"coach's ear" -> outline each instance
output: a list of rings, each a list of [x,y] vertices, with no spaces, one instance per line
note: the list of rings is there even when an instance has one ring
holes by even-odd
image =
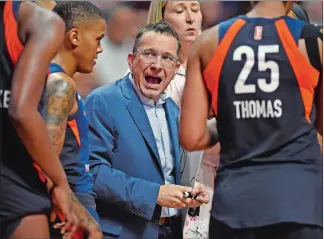
[[[130,69],[132,73],[133,71],[134,66],[134,62],[135,56],[131,53],[129,53],[128,56],[127,60],[128,62],[129,69]]]

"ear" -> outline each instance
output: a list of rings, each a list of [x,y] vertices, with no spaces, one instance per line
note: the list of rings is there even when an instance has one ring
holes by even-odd
[[[178,71],[180,67],[180,63],[178,61],[177,63],[174,75],[175,76]]]
[[[80,44],[80,31],[78,29],[74,28],[73,28],[69,31],[68,36],[70,41],[73,46],[76,47]]]
[[[180,65],[180,63],[178,62],[175,68],[174,74],[172,78],[172,80],[173,80],[177,73],[179,69]]]
[[[127,62],[128,60],[128,65],[130,70],[133,71],[134,66],[134,62],[135,56],[131,53],[128,54]]]

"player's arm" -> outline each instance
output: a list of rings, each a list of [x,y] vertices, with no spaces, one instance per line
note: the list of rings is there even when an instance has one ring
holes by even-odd
[[[204,50],[205,40],[205,33],[204,33],[198,37],[198,38],[192,47],[188,59],[186,74],[186,82],[183,95],[180,122],[180,143],[186,150],[191,151],[199,150],[208,148],[217,142],[216,131],[216,126],[214,129],[207,127],[207,119],[209,115],[210,105],[210,101],[208,93],[203,80],[203,65],[201,56],[201,52]]]
[[[47,101],[46,114],[45,121],[48,133],[50,137],[52,144],[56,150],[57,154],[60,155],[64,142],[68,116],[73,106],[75,101],[76,87],[75,82],[71,79],[66,78],[68,77],[58,77],[58,74],[52,74],[48,77],[47,84],[46,95]]]
[[[56,150],[58,155],[60,155],[64,142],[67,123],[69,113],[72,109],[75,101],[76,91],[76,87],[75,82],[71,79],[67,77],[60,76],[57,74],[52,74],[48,77],[47,86],[47,90],[46,94],[47,100],[46,117],[45,119],[46,125],[52,144]],[[88,235],[92,238],[100,238],[101,236],[100,226],[96,221],[78,200],[74,194],[73,194],[72,198],[73,202],[72,207],[73,212],[79,220],[79,227],[89,233],[96,234],[94,235]]]
[[[50,62],[59,50],[63,41],[65,30],[64,22],[58,16],[39,7],[32,3],[22,2],[20,7],[19,16],[19,35],[21,39],[26,45],[17,64],[13,77],[9,110],[9,114],[15,126],[17,132],[27,150],[34,160],[51,180],[57,185],[68,185],[65,173],[57,155],[52,146],[48,136],[44,121],[38,110],[38,106],[43,89]]]

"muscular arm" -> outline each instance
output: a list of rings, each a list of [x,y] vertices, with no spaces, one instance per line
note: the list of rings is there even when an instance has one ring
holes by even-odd
[[[68,116],[74,104],[76,91],[75,88],[75,84],[72,79],[64,79],[56,77],[53,74],[49,76],[47,83],[47,101],[46,116],[45,120],[47,129],[52,143],[56,150],[58,155],[60,155],[64,142]]]
[[[22,2],[20,7],[19,16],[19,35],[21,39],[25,44],[25,47],[16,66],[12,81],[11,98],[9,108],[9,113],[18,134],[22,142],[33,159],[50,179],[57,185],[67,184],[66,176],[58,157],[51,144],[45,125],[44,121],[37,109],[43,89],[47,73],[51,59],[55,56],[62,44],[65,30],[64,22],[56,15],[29,2]]]
[[[201,51],[204,50],[205,38],[205,32],[197,39],[192,48],[188,59],[186,77],[186,84],[184,90],[182,101],[182,107],[180,119],[180,143],[186,150],[191,151],[206,149],[217,143],[217,135],[216,128],[208,127],[207,123],[210,107],[210,101],[208,93],[203,80],[203,64],[201,56]]]
[[[64,142],[68,116],[73,107],[75,101],[76,87],[75,82],[67,77],[58,77],[59,72],[58,74],[51,74],[48,79],[47,84],[47,97],[46,120],[45,118],[46,125],[52,144],[55,148],[58,155],[60,155]],[[74,194],[72,194],[72,209],[75,214],[79,220],[80,226],[83,229],[87,231],[93,230],[100,231],[100,226],[90,214],[78,200]]]

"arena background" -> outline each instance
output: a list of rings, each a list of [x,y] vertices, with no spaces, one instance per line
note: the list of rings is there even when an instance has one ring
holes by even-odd
[[[150,1],[119,1],[97,0],[92,0],[93,3],[100,7],[106,16],[107,22],[107,29],[105,38],[102,40],[103,52],[99,57],[94,72],[90,75],[80,75],[77,84],[78,90],[84,98],[90,91],[99,86],[105,84],[118,80],[125,74],[128,68],[127,63],[127,54],[131,51],[135,35],[139,29],[145,25],[147,17]],[[208,28],[220,22],[229,18],[246,12],[250,5],[250,1],[201,1],[201,9],[203,16],[203,29]],[[323,25],[323,1],[314,0],[312,1],[303,1],[297,2],[304,7],[308,14],[311,22],[319,25]]]

